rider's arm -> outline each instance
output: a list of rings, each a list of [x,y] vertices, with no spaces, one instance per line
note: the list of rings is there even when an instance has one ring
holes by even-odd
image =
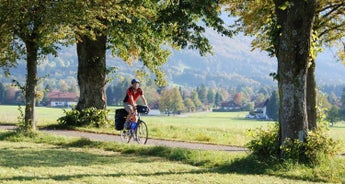
[[[147,101],[144,95],[141,95],[141,98],[145,106],[149,106],[147,104]]]

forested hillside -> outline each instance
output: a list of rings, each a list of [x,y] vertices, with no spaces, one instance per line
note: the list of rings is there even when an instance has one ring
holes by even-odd
[[[266,53],[256,50],[251,52],[250,38],[240,35],[230,39],[219,35],[212,31],[208,31],[207,34],[214,48],[214,55],[200,56],[198,52],[194,50],[185,50],[173,51],[168,63],[163,66],[166,73],[168,84],[175,85],[196,87],[203,84],[209,87],[219,87],[230,88],[228,87],[247,86],[258,88],[265,86],[272,86],[277,85],[269,74],[276,71],[277,65],[275,59],[268,57]],[[39,85],[42,87],[48,85],[53,88],[66,88],[65,90],[73,91],[77,86],[76,73],[77,75],[77,59],[75,46],[71,46],[67,48],[61,48],[57,57],[49,56],[41,61],[38,70],[39,76],[44,77],[43,82]],[[326,52],[321,54],[317,59],[316,77],[319,86],[323,86],[327,85],[328,90],[341,86],[338,90],[342,88],[345,83],[345,67],[340,63],[335,61],[334,56],[335,52],[331,50],[326,50]],[[139,62],[135,62],[132,67],[120,60],[112,57],[109,52],[107,60],[108,66],[114,66],[118,67],[118,76],[127,76],[132,78],[136,69],[140,69],[144,66]],[[24,84],[26,72],[24,63],[20,62],[16,68],[11,70],[11,77],[5,78],[2,72],[0,82],[5,84],[10,82],[14,79]]]

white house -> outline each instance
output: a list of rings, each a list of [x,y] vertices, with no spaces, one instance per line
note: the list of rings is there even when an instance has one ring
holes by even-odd
[[[268,119],[267,112],[266,114],[268,100],[265,101],[259,104],[256,104],[254,110],[255,114],[255,118],[258,119]]]
[[[63,92],[55,90],[53,91],[48,93],[47,97],[48,99],[48,106],[53,107],[71,107],[77,105],[78,99],[78,97],[76,93],[67,92]]]

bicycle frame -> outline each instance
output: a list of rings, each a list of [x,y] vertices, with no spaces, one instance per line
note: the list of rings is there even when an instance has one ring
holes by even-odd
[[[137,124],[135,129],[131,129],[127,130],[128,129],[121,130],[120,137],[121,135],[121,141],[129,143],[132,138],[139,144],[146,144],[148,137],[148,129],[146,123],[142,120],[141,119],[141,113],[138,113],[138,119]]]

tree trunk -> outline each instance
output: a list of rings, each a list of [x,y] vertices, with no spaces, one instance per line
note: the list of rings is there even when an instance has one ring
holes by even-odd
[[[77,42],[78,66],[78,82],[80,90],[80,97],[76,109],[78,110],[82,110],[90,107],[94,107],[98,109],[106,109],[106,95],[105,91],[106,79],[106,36],[101,35],[96,37],[96,40],[93,40],[86,36],[82,36],[82,41]]]
[[[280,99],[280,109],[279,120],[281,128],[280,137],[282,145],[286,138],[297,139],[305,142],[306,132],[308,128],[306,101],[306,89],[307,71],[309,58],[309,54],[311,42],[311,32],[314,19],[315,5],[315,0],[307,0],[303,1],[299,0],[292,0],[288,1],[284,0],[274,0],[277,17],[277,22],[280,27],[280,31],[277,37],[275,45],[278,62],[278,84]]]
[[[34,130],[36,129],[35,120],[35,110],[34,112],[35,106],[35,102],[36,88],[38,79],[37,74],[37,60],[38,48],[34,42],[26,42],[27,58],[27,74],[25,90],[25,98],[26,102],[25,113],[25,128],[29,128],[30,124],[31,125],[31,129]]]
[[[315,130],[317,127],[317,121],[316,102],[316,88],[315,73],[315,69],[316,65],[315,64],[315,60],[312,60],[311,63],[311,67],[310,65],[308,69],[307,82],[307,106],[308,122],[308,126],[309,130]]]

